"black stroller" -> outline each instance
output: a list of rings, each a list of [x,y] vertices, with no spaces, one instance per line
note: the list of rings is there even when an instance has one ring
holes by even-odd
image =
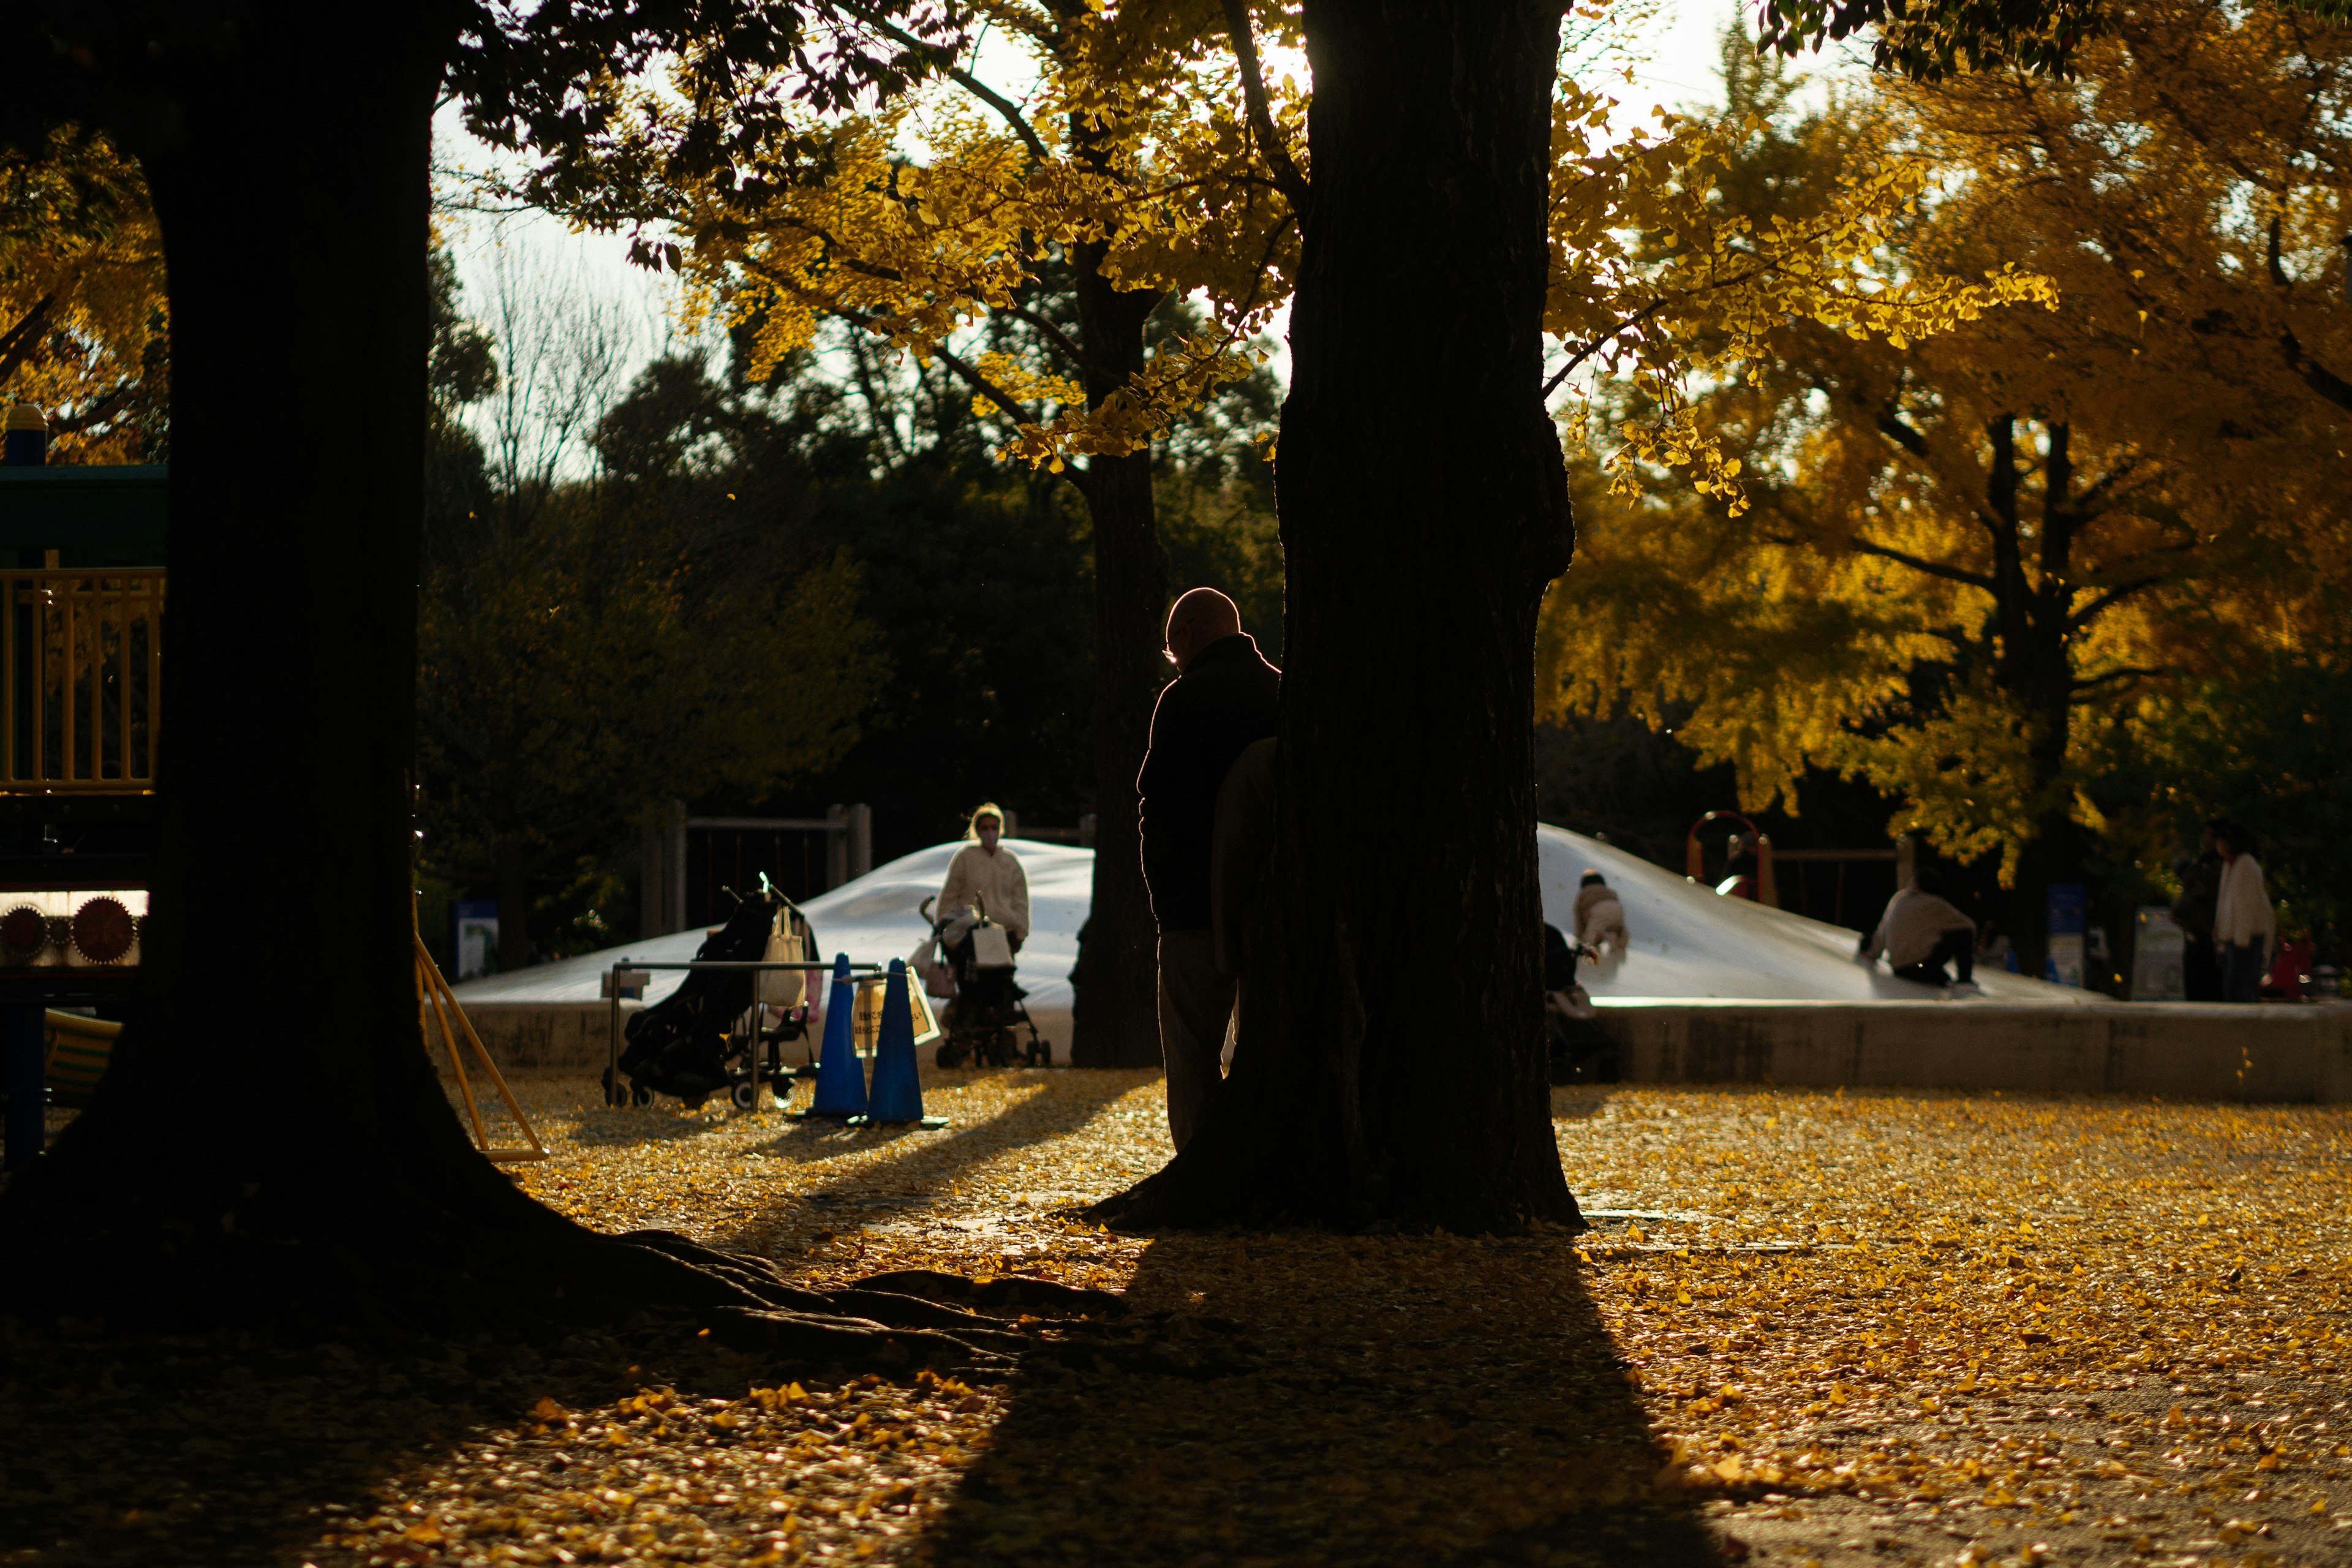
[[[713,1094],[725,1093],[738,1109],[751,1109],[763,1084],[782,1100],[802,1070],[782,1065],[782,1046],[809,1038],[805,986],[777,985],[793,973],[693,971],[669,997],[629,1018],[619,1069],[629,1080],[628,1101],[642,1107],[658,1094],[675,1095],[689,1109],[700,1108]],[[696,961],[817,961],[815,938],[803,914],[761,875],[759,893],[747,898],[721,889],[738,902],[728,921],[696,950]],[[755,999],[771,1006],[782,1003],[782,1020],[771,1028],[761,1026],[767,1005],[754,1007]],[[621,1092],[608,1068],[604,1084],[608,1104],[621,1104]]]
[[[1545,927],[1545,1015],[1549,1080],[1552,1084],[1615,1083],[1620,1076],[1618,1048],[1614,1040],[1599,1026],[1586,991],[1575,982],[1578,959],[1598,958],[1597,952],[1548,923]]]
[[[1013,956],[1004,929],[987,920],[985,909],[950,944],[948,932],[961,921],[933,920],[934,899],[925,899],[919,911],[932,931],[931,956],[935,964],[942,960],[952,983],[952,998],[940,1012],[944,1037],[934,1056],[940,1068],[958,1068],[973,1061],[982,1066],[1050,1066],[1050,1042],[1041,1039],[1024,1006],[1026,993],[1015,982]],[[1016,1028],[1026,1027],[1029,1037],[1024,1047],[1015,1037]]]

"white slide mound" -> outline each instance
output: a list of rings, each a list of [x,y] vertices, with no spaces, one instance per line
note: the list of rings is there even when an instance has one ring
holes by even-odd
[[[1598,840],[1547,826],[1538,828],[1541,893],[1547,921],[1570,932],[1580,876],[1588,867],[1603,874],[1624,908],[1631,942],[1623,957],[1580,966],[1579,979],[1602,1005],[1713,998],[1803,1001],[1935,1000],[1938,989],[1896,979],[1881,964],[1866,966],[1853,960],[1853,931],[1726,896]],[[1040,1034],[1052,1042],[1055,1062],[1066,1064],[1071,1038],[1071,971],[1090,903],[1093,850],[1011,838],[1030,883],[1034,931],[1018,958],[1018,976]],[[855,963],[882,963],[908,956],[927,932],[919,906],[937,892],[960,841],[940,844],[892,861],[803,905],[826,958],[845,952]],[[461,1002],[575,1004],[600,1000],[600,976],[623,956],[641,961],[687,961],[705,937],[699,930],[641,941],[521,972],[470,981],[454,988]],[[1977,977],[1990,1000],[2062,1006],[2099,1004],[2105,997],[2002,973],[1979,971]],[[646,1000],[656,1002],[676,987],[680,974],[656,973]]]

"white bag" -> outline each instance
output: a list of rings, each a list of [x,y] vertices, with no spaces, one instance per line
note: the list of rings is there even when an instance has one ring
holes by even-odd
[[[771,929],[763,956],[763,962],[814,962],[816,954],[814,931],[799,911],[789,908],[780,910]],[[755,994],[757,1001],[785,1011],[799,1005],[807,994],[808,971],[761,971],[756,975]]]
[[[971,934],[974,964],[981,968],[1013,968],[1014,960],[1005,928],[992,924],[975,927]]]

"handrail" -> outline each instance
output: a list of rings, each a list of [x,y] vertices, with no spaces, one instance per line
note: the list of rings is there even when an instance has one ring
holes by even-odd
[[[0,795],[74,794],[151,794],[154,788],[162,689],[162,632],[165,574],[161,568],[26,568],[0,571]]]

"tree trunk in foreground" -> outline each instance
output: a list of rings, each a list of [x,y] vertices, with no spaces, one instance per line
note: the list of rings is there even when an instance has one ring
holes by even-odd
[[[182,68],[171,89],[131,100],[118,133],[142,158],[166,241],[173,341],[173,441],[162,836],[145,942],[146,985],[94,1105],[0,1197],[0,1310],[190,1323],[545,1322],[613,1316],[617,1302],[689,1309],[730,1338],[814,1354],[952,1360],[982,1341],[938,1335],[968,1316],[899,1295],[838,1302],[791,1288],[760,1261],[708,1253],[677,1237],[598,1237],[529,1199],[467,1144],[422,1046],[412,973],[410,793],[415,714],[415,586],[424,490],[428,123],[445,45],[417,8],[324,10],[284,5],[232,35],[244,47]],[[156,79],[143,35],[97,36],[86,54],[133,83]],[[916,1325],[896,1338],[831,1313],[846,1304],[863,1318]],[[251,182],[259,168],[274,182],[258,208]]]
[[[1090,458],[1080,484],[1092,521],[1096,584],[1097,699],[1093,731],[1097,779],[1095,857],[1082,987],[1076,999],[1071,1062],[1092,1068],[1151,1067],[1160,1063],[1157,1018],[1157,929],[1142,872],[1136,784],[1147,747],[1154,698],[1169,668],[1161,655],[1160,623],[1169,604],[1168,566],[1157,531],[1150,451]],[[1089,403],[1098,404],[1144,368],[1144,323],[1160,295],[1114,288],[1098,268],[1105,247],[1098,243],[1076,248],[1077,291]]]
[[[1549,1117],[1540,1013],[1540,927],[1532,773],[1533,647],[1539,598],[1568,563],[1571,534],[1561,453],[1540,393],[1550,106],[1558,7],[1308,0],[1305,22],[1316,89],[1309,120],[1313,195],[1290,330],[1295,379],[1283,416],[1277,482],[1287,589],[1276,860],[1243,990],[1241,1034],[1232,1074],[1202,1131],[1168,1168],[1102,1209],[1125,1226],[1197,1226],[1255,1217],[1497,1228],[1580,1219],[1561,1173]]]

